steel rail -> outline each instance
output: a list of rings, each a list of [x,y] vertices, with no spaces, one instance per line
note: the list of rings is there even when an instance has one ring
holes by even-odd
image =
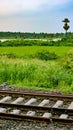
[[[28,96],[26,97],[30,96],[34,97],[32,96],[36,97],[40,97],[45,98],[43,97],[47,98],[60,99],[64,99],[65,101],[65,99],[69,100],[73,100],[73,95],[68,95],[64,94],[60,95],[59,94],[57,95],[48,94],[44,93],[38,93],[34,92],[36,93],[31,92],[27,92],[17,91],[12,91],[6,90],[8,91],[4,90],[0,90],[0,95],[5,95],[3,94],[8,95],[22,96]]]
[[[30,116],[23,114],[16,114],[4,113],[0,113],[0,118],[4,119],[15,120],[26,120],[31,121],[44,122],[49,122],[47,123],[52,122],[58,122],[64,124],[73,124],[73,120],[71,119],[67,119],[53,118],[49,119],[44,117],[45,118],[38,116],[39,117],[35,116]]]
[[[14,109],[12,108],[15,108],[23,110],[30,110],[34,111],[35,110],[40,112],[41,111],[46,112],[50,112],[58,114],[62,114],[62,113],[71,115],[72,117],[73,115],[73,109],[57,108],[47,107],[42,106],[38,106],[26,105],[15,104],[5,103],[0,103],[0,107],[10,108]]]

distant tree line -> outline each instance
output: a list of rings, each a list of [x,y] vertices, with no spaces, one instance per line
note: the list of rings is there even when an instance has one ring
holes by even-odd
[[[14,39],[18,38],[31,39],[37,39],[48,38],[46,39],[51,38],[60,38],[64,37],[64,33],[38,33],[32,32],[34,33],[26,32],[25,33],[19,32],[0,32],[0,38],[4,39],[5,38],[9,39],[12,38],[16,38]],[[70,31],[67,35],[71,34],[71,33]]]

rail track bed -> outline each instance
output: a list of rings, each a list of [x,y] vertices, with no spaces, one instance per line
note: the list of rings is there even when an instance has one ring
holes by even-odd
[[[31,91],[31,93],[19,91],[11,91],[1,90],[0,93],[0,117],[1,119],[18,120],[26,120],[30,121],[45,122],[58,122],[64,124],[73,124],[73,95],[54,95],[43,93],[32,93]]]

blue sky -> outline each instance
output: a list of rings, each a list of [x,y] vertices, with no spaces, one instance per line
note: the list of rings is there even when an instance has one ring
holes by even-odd
[[[55,33],[60,32],[64,32],[62,20],[65,18],[69,18],[70,22],[70,24],[69,22],[70,27],[69,31],[73,32],[73,0],[0,0],[0,31],[4,31],[27,32],[35,32],[39,33],[40,32]]]

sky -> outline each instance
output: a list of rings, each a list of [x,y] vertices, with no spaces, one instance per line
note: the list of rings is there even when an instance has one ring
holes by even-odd
[[[0,0],[0,31],[24,32],[34,32],[38,33],[42,32],[47,33],[52,33],[65,32],[63,28],[64,23],[61,21],[65,18],[68,18],[70,21],[69,25],[70,27],[69,32],[73,32],[73,0]]]

